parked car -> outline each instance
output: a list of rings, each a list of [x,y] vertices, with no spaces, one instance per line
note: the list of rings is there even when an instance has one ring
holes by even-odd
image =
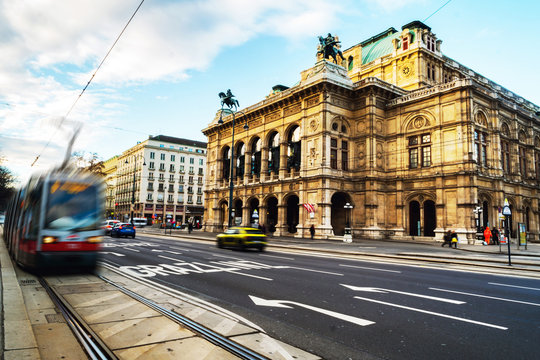
[[[110,236],[113,237],[126,237],[130,236],[131,238],[135,238],[136,232],[135,227],[133,226],[129,223],[118,223],[111,229]]]
[[[217,235],[217,247],[221,248],[226,247],[234,247],[243,250],[250,248],[256,248],[260,251],[264,251],[267,244],[267,237],[260,229],[248,227],[231,227],[223,233]]]
[[[105,234],[108,235],[110,234],[111,230],[114,226],[116,224],[120,222],[119,220],[106,220],[102,226],[102,227],[105,231]]]

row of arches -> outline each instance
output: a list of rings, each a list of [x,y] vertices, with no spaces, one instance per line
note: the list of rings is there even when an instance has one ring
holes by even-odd
[[[280,133],[272,130],[264,140],[257,136],[250,140],[247,145],[241,140],[234,145],[234,149],[227,145],[222,148],[221,154],[222,168],[221,177],[228,180],[232,173],[233,179],[240,178],[247,174],[256,176],[260,176],[262,172],[278,174],[280,169],[281,147],[282,143]],[[286,163],[287,169],[292,169],[299,170],[301,163],[301,128],[297,125],[293,125],[286,133],[285,149]],[[233,168],[231,173],[231,163]]]
[[[283,233],[296,234],[298,230],[298,226],[304,221],[315,222],[312,220],[302,219],[303,206],[298,195],[294,193],[284,195],[280,203],[277,195],[269,195],[261,200],[257,197],[252,197],[244,201],[239,198],[233,199],[232,209],[233,225],[251,226],[259,224],[264,224],[268,230],[279,227]],[[345,208],[344,204],[351,203],[351,198],[348,194],[341,192],[336,192],[331,199],[331,215],[330,224],[334,235],[339,236],[343,235],[346,227],[350,225],[350,221],[352,217],[352,209]],[[225,198],[219,202],[218,209],[218,217],[217,221],[223,229],[228,222],[228,202]],[[321,224],[313,224],[317,227]]]

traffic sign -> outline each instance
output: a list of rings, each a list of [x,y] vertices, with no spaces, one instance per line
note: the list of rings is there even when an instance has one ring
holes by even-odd
[[[510,216],[511,215],[511,211],[508,200],[505,197],[504,204],[502,211],[502,214],[506,216]]]

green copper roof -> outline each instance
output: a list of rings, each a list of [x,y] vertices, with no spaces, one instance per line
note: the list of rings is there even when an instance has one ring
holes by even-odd
[[[362,46],[362,64],[364,65],[369,63],[381,57],[393,53],[393,40],[400,37],[401,33],[397,32],[387,32],[386,36],[378,38],[374,41]]]

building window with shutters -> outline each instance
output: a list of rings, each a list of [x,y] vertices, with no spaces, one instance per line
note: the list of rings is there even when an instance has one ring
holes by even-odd
[[[337,145],[338,143],[336,138],[331,138],[330,141],[330,165],[332,169],[337,169],[337,156],[338,152]]]
[[[519,149],[519,164],[520,172],[522,177],[525,178],[527,174],[527,156],[525,148],[520,146]]]
[[[425,134],[421,135],[410,136],[408,139],[409,161],[409,168],[414,169],[420,167],[431,167],[431,138],[430,134]]]
[[[347,171],[349,170],[348,163],[348,141],[344,140],[342,140],[342,146],[341,150],[342,158],[342,170]]]
[[[474,149],[474,158],[477,162],[477,164],[483,167],[488,167],[487,160],[487,135],[486,133],[475,130],[474,135],[475,146]]]
[[[508,142],[506,141],[501,141],[501,156],[503,172],[506,174],[510,174],[511,170],[510,157],[510,147]]]

